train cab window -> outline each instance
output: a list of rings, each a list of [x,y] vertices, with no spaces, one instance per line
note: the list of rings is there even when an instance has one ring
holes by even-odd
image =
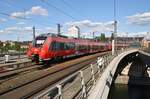
[[[47,37],[43,36],[38,36],[38,38],[37,36],[33,42],[33,45],[36,47],[41,47],[44,43],[46,41]]]

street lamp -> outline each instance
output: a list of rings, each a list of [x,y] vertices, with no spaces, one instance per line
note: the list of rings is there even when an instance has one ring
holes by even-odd
[[[114,33],[113,31],[114,37],[112,41],[112,54],[113,56],[116,48],[117,51],[117,47],[114,46],[117,45],[117,26],[116,13],[116,0],[114,0]]]

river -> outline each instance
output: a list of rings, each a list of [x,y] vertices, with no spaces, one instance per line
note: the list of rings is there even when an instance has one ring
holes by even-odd
[[[119,84],[113,84],[110,91],[108,98],[109,99],[150,99],[150,86],[131,86]]]

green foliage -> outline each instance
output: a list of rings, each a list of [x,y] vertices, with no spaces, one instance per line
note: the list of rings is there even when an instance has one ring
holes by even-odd
[[[19,42],[15,42],[15,46],[14,44],[15,48],[15,50],[18,51],[20,50],[20,43]]]
[[[12,45],[8,42],[4,44],[2,43],[4,42],[0,42],[0,53],[5,53],[9,51],[10,50],[19,51],[24,52],[28,49],[24,48],[21,48],[20,43],[21,42],[14,42],[14,45]]]
[[[104,33],[101,33],[100,39],[101,41],[105,41],[106,40],[105,35]]]
[[[11,47],[11,45],[8,41],[4,46],[4,49],[7,53],[8,51]]]
[[[0,48],[4,47],[3,46],[3,43],[1,41],[0,43]]]

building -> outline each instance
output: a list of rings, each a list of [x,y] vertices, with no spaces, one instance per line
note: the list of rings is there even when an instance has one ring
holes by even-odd
[[[73,26],[68,29],[68,33],[67,33],[69,37],[71,37],[78,38],[80,31],[78,27],[77,26]]]
[[[144,39],[143,42],[143,47],[148,48],[150,48],[150,39]]]
[[[22,41],[24,42],[20,42],[20,47],[23,48],[27,49],[29,45],[30,42],[31,44],[31,41]]]

